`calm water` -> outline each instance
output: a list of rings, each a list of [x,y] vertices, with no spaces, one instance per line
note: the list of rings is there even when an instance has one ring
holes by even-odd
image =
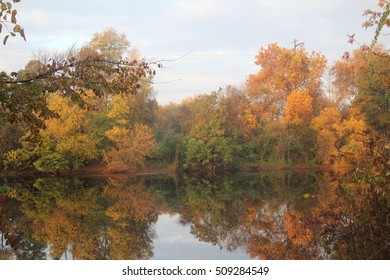
[[[345,175],[315,172],[300,174],[281,173],[267,174],[237,174],[207,177],[194,177],[187,175],[153,175],[107,178],[70,178],[58,177],[36,178],[0,178],[0,259],[220,259],[389,259],[389,205],[364,186],[359,186],[349,183]]]

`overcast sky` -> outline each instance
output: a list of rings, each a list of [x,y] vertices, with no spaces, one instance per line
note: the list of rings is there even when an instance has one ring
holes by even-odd
[[[120,33],[126,34],[132,46],[136,48],[149,60],[172,59],[187,55],[178,60],[163,62],[165,69],[158,70],[154,87],[158,103],[178,102],[187,97],[202,93],[207,93],[230,84],[239,86],[244,83],[247,75],[259,71],[254,62],[255,56],[259,49],[275,42],[284,47],[294,47],[292,42],[295,38],[304,43],[307,50],[320,52],[328,58],[329,63],[341,57],[343,53],[357,47],[347,44],[347,34],[356,33],[355,38],[362,43],[369,42],[373,39],[373,30],[366,30],[361,27],[364,20],[363,11],[368,8],[376,9],[377,0],[179,0],[112,0],[108,1],[94,0],[23,0],[14,6],[18,11],[18,20],[25,30],[27,42],[19,38],[10,39],[6,46],[0,46],[0,70],[11,71],[19,70],[33,57],[33,53],[39,51],[59,51],[68,49],[74,45],[80,46],[89,41],[93,34],[112,27]],[[388,35],[383,42],[388,49],[390,39]]]

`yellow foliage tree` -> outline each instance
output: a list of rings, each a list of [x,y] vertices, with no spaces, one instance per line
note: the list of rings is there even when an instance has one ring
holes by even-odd
[[[42,145],[36,148],[38,160],[34,162],[34,167],[40,171],[49,172],[56,172],[81,167],[86,161],[94,159],[98,156],[97,141],[92,135],[87,132],[90,125],[90,120],[88,116],[88,112],[76,104],[68,97],[61,96],[60,94],[53,94],[49,97],[48,104],[49,109],[56,113],[59,117],[47,119],[45,122],[46,128],[40,131],[40,135],[42,139]]]

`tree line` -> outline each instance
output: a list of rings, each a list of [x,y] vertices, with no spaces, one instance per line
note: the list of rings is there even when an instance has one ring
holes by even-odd
[[[2,169],[21,171],[25,170],[56,173],[67,172],[90,164],[104,164],[110,171],[127,171],[145,167],[161,167],[199,172],[214,172],[219,170],[293,167],[361,165],[369,158],[386,158],[389,148],[390,101],[389,88],[390,57],[387,49],[375,43],[371,46],[363,46],[345,55],[328,68],[326,57],[318,52],[309,52],[302,46],[287,48],[274,43],[260,49],[254,62],[259,66],[258,72],[248,76],[243,87],[227,86],[216,91],[189,98],[178,104],[159,106],[153,94],[153,77],[162,65],[141,59],[124,34],[120,34],[113,28],[100,33],[96,33],[86,45],[62,54],[40,54],[21,70],[10,74],[0,72],[0,164]],[[377,30],[389,25],[387,1],[379,1],[384,13],[366,11],[366,27],[376,26]]]

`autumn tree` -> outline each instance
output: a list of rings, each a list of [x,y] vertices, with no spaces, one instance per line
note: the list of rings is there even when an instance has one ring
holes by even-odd
[[[47,108],[46,98],[49,93],[60,91],[63,95],[71,97],[73,101],[82,104],[84,96],[91,90],[98,97],[105,97],[108,101],[108,96],[119,94],[136,94],[141,86],[141,80],[148,79],[155,74],[150,63],[140,60],[126,59],[124,52],[120,60],[109,60],[101,50],[104,49],[104,37],[96,35],[97,39],[103,40],[96,50],[87,45],[78,50],[74,50],[58,55],[43,55],[37,58],[35,62],[29,64],[28,71],[23,71],[19,74],[15,72],[8,74],[4,72],[0,74],[0,116],[10,122],[22,121],[30,125],[31,129],[42,128],[44,118],[53,117],[52,112]],[[107,42],[112,45],[115,38],[125,39],[121,36],[113,37]],[[112,47],[114,52],[124,50]],[[106,48],[109,50],[111,46]]]
[[[387,74],[389,70],[389,53],[381,46],[378,45],[371,48],[361,48],[356,50],[346,58],[336,62],[332,69],[334,76],[334,84],[337,97],[336,101],[336,105],[344,104],[344,107],[357,107],[365,116],[366,120],[371,127],[383,135],[389,134],[390,110],[388,104],[388,89],[389,79]]]
[[[310,122],[313,118],[313,98],[308,94],[306,90],[299,91],[294,91],[287,97],[287,101],[284,110],[285,117],[284,120],[286,127],[284,138],[288,141],[287,143],[286,157],[288,162],[294,162],[295,164],[306,165],[314,158],[312,148],[315,144],[315,136],[310,126]]]
[[[324,108],[320,113],[320,115],[313,119],[311,124],[313,128],[317,133],[316,150],[316,158],[319,163],[327,164],[331,164],[335,162],[339,156],[338,143],[340,141],[342,128],[341,125],[341,115],[338,109],[334,107]]]
[[[105,59],[111,61],[119,61],[123,59],[124,55],[128,50],[130,46],[130,43],[127,38],[125,34],[119,34],[114,28],[109,28],[101,33],[95,33],[92,38],[87,45],[89,47],[100,55]]]
[[[22,169],[25,168],[33,168],[28,163],[32,163],[37,170],[47,172],[56,172],[79,168],[89,160],[96,158],[97,154],[97,140],[91,135],[87,133],[90,122],[87,112],[72,102],[69,97],[64,97],[58,94],[52,94],[48,101],[48,108],[52,111],[57,113],[58,117],[49,119],[44,122],[45,129],[41,129],[35,139],[36,143],[29,141],[27,136],[31,137],[31,133],[21,138],[22,147],[18,149],[9,151],[4,157],[5,165],[10,168]]]
[[[108,138],[115,143],[115,147],[105,153],[103,160],[107,165],[109,169],[119,171],[127,170],[133,168],[143,167],[145,158],[153,155],[156,149],[156,142],[152,130],[144,124],[137,123],[130,129],[128,129],[123,127],[115,126],[110,130],[106,132]]]
[[[34,164],[37,169],[43,171],[59,171],[52,165],[56,163],[55,157],[59,161],[62,159],[69,163],[62,168],[67,169],[76,169],[82,166],[89,160],[95,159],[98,155],[97,150],[97,140],[91,135],[87,133],[90,122],[87,112],[81,108],[76,104],[72,104],[70,98],[65,98],[58,95],[51,95],[49,99],[49,108],[58,114],[60,118],[52,118],[46,121],[45,126],[47,127],[41,133],[44,143],[40,148],[40,158]]]
[[[252,134],[251,138],[255,139],[260,161],[269,162],[271,161],[278,164],[290,164],[297,161],[308,162],[312,157],[308,151],[303,158],[298,155],[304,154],[304,150],[309,151],[313,143],[310,128],[307,124],[320,111],[322,104],[322,76],[325,70],[326,60],[324,56],[315,52],[309,53],[302,47],[290,49],[281,47],[276,44],[271,44],[266,48],[261,48],[256,58],[256,64],[261,67],[258,73],[249,75],[246,86],[248,100],[241,117],[246,126],[244,130]]]
[[[316,133],[316,157],[317,163],[328,164],[333,164],[343,158],[350,163],[357,163],[362,159],[368,140],[366,124],[359,113],[352,109],[347,117],[343,119],[339,110],[335,107],[329,107],[322,110],[319,116],[313,119],[311,123],[311,126]]]
[[[247,96],[244,88],[241,88],[229,85],[222,89],[220,94],[219,107],[220,112],[221,110],[222,125],[226,130],[227,134],[232,136],[235,141],[245,141],[244,138],[246,138],[243,130],[245,129],[243,113],[247,107]]]
[[[119,124],[129,127],[137,123],[143,123],[149,126],[153,125],[155,121],[155,117],[157,106],[157,101],[153,98],[152,91],[152,87],[148,84],[147,84],[139,89],[138,93],[134,95],[124,94],[120,94],[112,97],[112,104],[107,112],[107,116]]]
[[[342,139],[340,151],[343,158],[347,163],[362,164],[364,159],[367,155],[367,150],[370,142],[369,137],[368,130],[368,126],[362,113],[356,108],[351,108],[347,111],[347,115],[342,122]]]
[[[8,74],[2,73],[0,79],[0,121],[8,123],[18,123],[26,135],[13,140],[20,143],[11,151],[7,149],[4,163],[10,168],[35,168],[41,171],[54,172],[78,168],[90,160],[100,158],[115,145],[117,131],[106,132],[117,126],[123,135],[129,135],[129,131],[135,127],[136,135],[145,134],[152,135],[150,130],[141,124],[152,125],[157,104],[152,95],[151,78],[155,73],[145,61],[140,60],[129,48],[129,43],[124,34],[119,35],[115,30],[109,29],[103,33],[96,33],[90,42],[80,49],[54,55],[42,53],[27,64],[25,68],[17,73]],[[150,142],[152,151],[154,148],[154,142]]]
[[[328,97],[337,107],[341,108],[345,107],[350,106],[354,99],[356,95],[358,86],[357,79],[357,75],[359,70],[364,64],[364,57],[361,56],[359,52],[356,52],[352,59],[345,60],[345,59],[336,61],[332,67],[329,71],[332,78],[331,77],[330,86],[334,88],[331,93],[329,93]]]
[[[157,103],[152,95],[152,88],[149,80],[145,76],[140,82],[140,86],[137,91],[137,94],[119,94],[112,97],[111,105],[107,113],[107,117],[114,123],[113,127],[106,131],[106,136],[114,143],[114,147],[108,149],[103,158],[109,169],[118,170],[125,170],[144,166],[145,158],[150,157],[156,153],[157,144],[151,127],[154,122]]]
[[[288,125],[295,126],[301,125],[311,119],[312,113],[312,102],[313,98],[304,90],[302,91],[294,91],[287,97],[286,104],[285,109],[284,107],[285,120]]]
[[[266,48],[261,48],[256,58],[256,63],[260,68],[259,72],[249,76],[247,84],[247,91],[253,107],[257,113],[258,122],[262,123],[278,119],[284,117],[284,108],[286,104],[288,96],[294,91],[305,90],[310,97],[317,101],[321,95],[322,76],[325,68],[326,60],[324,56],[318,53],[313,52],[309,54],[303,48],[289,49],[281,47],[276,44],[271,44]],[[318,109],[316,105],[313,109]]]

